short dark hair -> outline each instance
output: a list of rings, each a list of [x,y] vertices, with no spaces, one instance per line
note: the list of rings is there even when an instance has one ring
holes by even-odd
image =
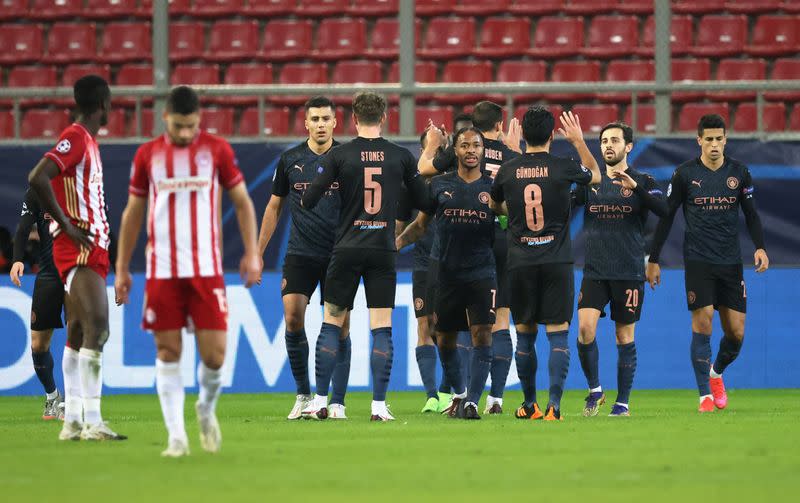
[[[603,135],[606,130],[613,129],[621,129],[623,134],[623,139],[626,145],[633,143],[633,129],[628,125],[620,121],[607,123],[601,130],[598,138],[601,140]]]
[[[427,130],[420,135],[420,144],[423,149],[425,148],[427,141]]]
[[[189,115],[199,111],[199,99],[195,90],[188,86],[182,85],[172,89],[168,97],[166,105],[166,109],[169,114]]]
[[[354,114],[360,125],[378,125],[382,117],[386,111],[386,101],[384,97],[374,92],[359,92],[353,99],[352,106]]]
[[[99,76],[95,75],[87,75],[80,78],[74,83],[73,90],[74,99],[77,106],[78,111],[83,114],[90,114],[100,109],[104,102],[110,98],[110,89],[106,80]]]
[[[497,123],[503,120],[503,113],[502,108],[497,104],[490,101],[482,101],[477,103],[472,112],[472,119],[474,126],[481,130],[483,132],[491,131]]]
[[[724,132],[726,128],[724,119],[718,114],[706,114],[701,117],[698,123],[697,131],[698,137],[702,137],[705,129],[714,129],[721,128]]]
[[[454,134],[453,139],[453,146],[455,147],[459,137],[467,132],[474,132],[480,137],[482,145],[485,143],[485,139],[483,133],[480,129],[475,126],[469,126],[460,129]]]
[[[456,125],[460,122],[464,122],[469,121],[467,122],[473,123],[473,118],[471,114],[466,112],[460,112],[454,116],[453,121],[453,130],[456,130]]]
[[[547,108],[540,106],[531,106],[525,113],[522,120],[522,127],[523,137],[526,143],[530,146],[539,146],[544,145],[551,139],[553,131],[555,127],[555,119],[553,115]]]
[[[329,107],[333,110],[335,110],[335,106],[333,102],[328,98],[324,96],[318,95],[319,96],[314,96],[305,102],[304,107],[306,114],[310,108],[320,108]]]

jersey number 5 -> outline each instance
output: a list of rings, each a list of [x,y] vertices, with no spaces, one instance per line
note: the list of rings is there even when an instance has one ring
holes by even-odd
[[[542,202],[542,194],[541,187],[536,184],[530,184],[525,187],[523,195],[524,197],[526,223],[529,230],[536,232],[541,231],[544,226],[544,220]]]
[[[364,174],[364,208],[366,212],[371,215],[377,214],[380,212],[382,203],[382,188],[379,181],[374,180],[373,177],[381,175],[382,171],[382,167],[366,167]]]

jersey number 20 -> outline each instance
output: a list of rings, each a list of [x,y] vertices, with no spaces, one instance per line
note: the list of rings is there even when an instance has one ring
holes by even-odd
[[[524,194],[525,214],[527,227],[532,231],[537,232],[542,230],[544,226],[544,220],[542,202],[542,192],[540,186],[536,184],[529,184],[524,189]]]
[[[364,208],[366,212],[371,215],[377,214],[380,212],[382,203],[382,188],[379,181],[374,180],[373,177],[381,175],[382,171],[382,167],[366,167],[364,174]]]

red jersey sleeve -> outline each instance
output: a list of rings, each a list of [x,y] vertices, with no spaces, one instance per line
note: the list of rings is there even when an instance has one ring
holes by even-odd
[[[219,146],[217,150],[217,165],[219,180],[223,187],[228,190],[244,180],[243,175],[238,167],[238,162],[232,148],[228,142],[223,140],[219,142]]]
[[[129,185],[129,193],[141,197],[147,196],[149,191],[149,175],[150,155],[151,149],[148,143],[138,148],[131,168],[131,173]]]
[[[85,156],[86,150],[85,138],[83,133],[73,128],[67,128],[61,135],[56,145],[49,151],[45,155],[45,157],[55,162],[62,174],[75,175],[76,166],[82,162]]]

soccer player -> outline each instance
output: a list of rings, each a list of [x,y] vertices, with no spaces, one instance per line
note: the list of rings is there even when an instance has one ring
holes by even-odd
[[[544,324],[550,345],[549,368],[550,394],[544,420],[561,420],[560,402],[569,365],[567,333],[572,318],[574,293],[572,255],[569,225],[571,204],[570,187],[573,182],[582,185],[600,182],[600,172],[596,161],[585,143],[578,118],[570,112],[562,114],[560,133],[577,149],[581,162],[552,156],[549,152],[554,133],[555,119],[545,107],[530,107],[522,119],[522,133],[527,144],[526,153],[503,164],[496,175],[492,190],[493,206],[497,212],[507,211],[509,219],[509,241],[508,268],[510,279],[511,309],[517,333],[516,361],[525,401],[516,411],[516,417],[522,419],[541,419],[543,415],[536,402],[535,379],[537,360],[535,350],[536,324]]]
[[[288,248],[284,261],[281,288],[284,310],[286,347],[291,368],[297,387],[296,401],[287,419],[293,420],[300,419],[302,410],[307,407],[312,399],[308,370],[309,349],[304,324],[305,312],[310,298],[318,284],[324,293],[325,277],[333,246],[340,207],[336,184],[324,194],[319,204],[311,211],[305,211],[300,206],[301,196],[317,174],[316,169],[321,158],[334,146],[339,144],[333,137],[333,131],[336,126],[335,105],[330,99],[317,95],[305,103],[305,126],[308,131],[308,139],[283,153],[280,158],[274,176],[271,196],[264,213],[258,241],[259,254],[261,258],[270,241],[288,196],[290,202],[291,224]],[[333,394],[329,410],[329,418],[346,419],[344,400],[349,377],[351,346],[348,314],[339,341],[337,366],[333,376]]]
[[[42,418],[45,420],[64,419],[64,400],[57,388],[53,375],[54,361],[49,348],[54,329],[63,328],[62,315],[64,300],[64,287],[52,258],[52,239],[49,233],[49,227],[52,220],[49,214],[42,210],[31,189],[26,191],[19,222],[14,239],[13,264],[10,273],[11,280],[17,287],[21,286],[21,278],[24,274],[24,261],[25,248],[32,226],[36,225],[40,243],[37,263],[39,268],[34,285],[31,312],[31,345],[34,370],[45,391],[46,397]]]
[[[354,120],[358,136],[349,142],[331,149],[316,169],[319,173],[302,197],[302,207],[312,210],[334,183],[338,183],[341,207],[336,239],[326,278],[324,318],[316,349],[316,394],[312,403],[303,412],[304,416],[320,419],[327,418],[327,396],[331,378],[337,359],[339,340],[348,310],[352,304],[360,281],[363,276],[373,339],[371,362],[373,381],[373,400],[371,406],[371,421],[393,421],[385,401],[393,358],[391,322],[396,286],[396,250],[394,241],[398,199],[402,183],[406,185],[414,201],[420,201],[425,191],[424,182],[418,177],[415,158],[408,150],[381,137],[381,130],[386,119],[386,101],[381,95],[370,92],[356,94],[353,100]]]
[[[189,446],[184,424],[184,387],[181,377],[182,328],[194,331],[201,360],[198,370],[199,398],[195,405],[200,431],[201,446],[207,451],[216,452],[220,449],[221,435],[215,412],[221,390],[228,312],[219,243],[220,227],[218,208],[220,189],[225,189],[232,200],[244,245],[244,255],[240,262],[240,273],[247,288],[257,281],[260,268],[256,237],[255,212],[231,146],[223,139],[200,130],[200,113],[198,97],[191,87],[181,86],[170,91],[163,118],[166,124],[165,134],[142,145],[135,154],[129,188],[129,199],[122,216],[115,285],[117,304],[128,303],[132,280],[128,265],[147,209],[146,285],[142,327],[154,333],[157,352],[156,369],[156,386],[169,437],[167,448],[161,456],[176,457],[189,455]]]
[[[610,316],[615,323],[618,354],[617,376],[618,394],[609,416],[629,416],[629,398],[633,382],[637,359],[634,337],[635,324],[640,318],[644,297],[645,257],[643,228],[650,210],[660,217],[666,215],[667,209],[663,194],[652,177],[628,167],[627,157],[633,147],[633,130],[624,123],[614,122],[606,125],[600,132],[600,147],[605,166],[599,185],[581,186],[573,193],[576,204],[584,206],[584,226],[586,234],[586,255],[584,271],[578,302],[579,336],[577,345],[579,358],[590,389],[583,412],[584,417],[595,416],[605,400],[599,378],[599,355],[596,339],[596,331],[599,318],[605,316],[604,307],[610,303]]]
[[[114,433],[102,419],[100,404],[102,387],[102,349],[109,336],[108,307],[105,283],[109,268],[109,227],[105,207],[102,164],[95,137],[100,127],[107,123],[111,94],[107,82],[99,76],[89,75],[77,80],[73,86],[77,112],[76,121],[62,132],[55,147],[46,154],[29,175],[29,183],[41,206],[52,218],[50,233],[53,238],[53,261],[65,289],[66,310],[69,314],[69,334],[62,362],[65,392],[65,422],[59,436],[61,440],[125,440],[125,436]]]
[[[769,260],[765,248],[762,225],[755,207],[753,182],[748,168],[742,163],[724,155],[726,140],[726,124],[720,115],[709,114],[699,120],[697,132],[701,155],[678,166],[673,175],[667,193],[669,213],[658,222],[645,275],[652,289],[660,283],[660,252],[671,228],[675,213],[682,206],[686,223],[684,242],[685,284],[688,308],[692,314],[692,339],[690,353],[700,397],[699,412],[703,413],[725,408],[728,400],[721,374],[737,357],[743,344],[746,307],[746,293],[738,232],[739,208],[743,211],[750,236],[755,246],[754,261],[757,273],[768,270]],[[712,352],[710,342],[713,314],[717,308],[724,333],[716,358],[711,366]]]
[[[492,326],[495,322],[497,286],[493,249],[495,213],[489,207],[492,178],[480,169],[484,149],[482,133],[475,127],[461,129],[455,134],[454,143],[458,169],[432,179],[427,209],[396,239],[398,249],[418,240],[425,232],[430,216],[425,212],[435,212],[437,225],[437,239],[440,243],[439,278],[436,312],[436,337],[448,379],[457,389],[447,413],[452,417],[462,417],[466,419],[480,419],[477,406],[486,383],[492,362]],[[473,349],[468,389],[463,384],[456,345],[457,331],[471,330]]]

